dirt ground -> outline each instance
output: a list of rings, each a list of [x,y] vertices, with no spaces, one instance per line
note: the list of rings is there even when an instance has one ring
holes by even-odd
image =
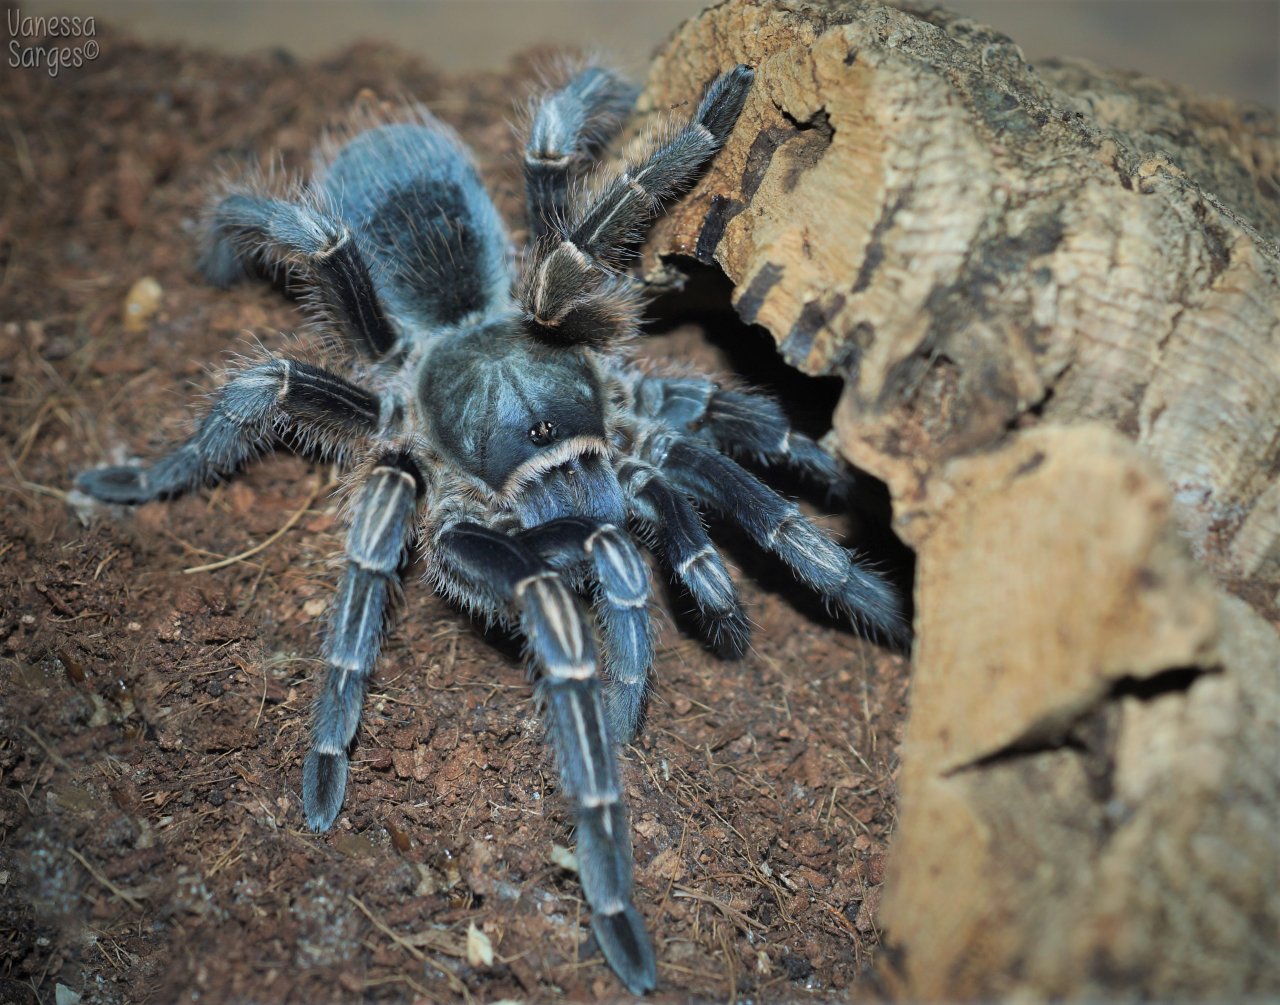
[[[138,45],[99,26],[100,57],[54,78],[36,70],[2,71],[0,104],[0,766],[0,1002],[53,1003],[58,984],[90,1001],[597,1001],[623,993],[591,942],[578,882],[555,849],[574,840],[522,666],[509,643],[483,635],[413,577],[365,710],[344,809],[330,834],[305,829],[299,791],[313,676],[342,533],[328,467],[280,453],[225,484],[170,502],[79,517],[65,497],[75,471],[124,454],[150,456],[184,434],[213,373],[252,337],[280,348],[302,321],[297,306],[265,282],[216,292],[194,270],[197,218],[219,165],[268,154],[300,167],[320,127],[337,119],[361,91],[420,97],[465,134],[500,205],[515,210],[521,191],[510,121],[530,68],[523,60],[501,74],[446,80],[397,51],[360,46],[326,63],[234,58]],[[895,815],[895,776],[906,694],[906,662],[830,621],[790,578],[727,538],[756,629],[754,652],[738,664],[716,660],[685,627],[686,598],[667,594],[648,729],[622,754],[635,839],[637,903],[656,938],[661,1001],[873,997],[874,915]],[[724,289],[702,281],[703,296],[668,297],[648,350],[738,364],[819,423],[833,389],[781,372],[753,333],[725,318]],[[159,310],[143,324],[126,325],[126,297],[144,276],[160,284]],[[472,925],[492,942],[492,965],[467,959]],[[833,531],[853,530],[853,519],[827,517]]]

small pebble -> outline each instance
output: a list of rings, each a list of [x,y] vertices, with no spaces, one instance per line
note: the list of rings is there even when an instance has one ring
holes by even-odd
[[[569,872],[577,873],[578,869],[578,863],[575,854],[568,849],[557,844],[553,844],[550,855],[550,859],[552,863]]]
[[[160,308],[163,292],[159,283],[153,277],[143,277],[134,283],[126,296],[123,311],[123,320],[125,331],[132,333],[140,333],[146,331],[151,320]]]
[[[494,956],[492,943],[488,936],[475,925],[474,921],[469,923],[467,934],[466,951],[468,963],[472,968],[489,967],[493,966]]]
[[[55,985],[55,1005],[77,1005],[81,1000],[81,995],[67,986],[60,983]]]

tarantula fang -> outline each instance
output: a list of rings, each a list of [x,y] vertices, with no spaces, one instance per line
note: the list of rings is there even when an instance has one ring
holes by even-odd
[[[537,103],[523,159],[532,248],[519,275],[506,230],[458,137],[422,108],[358,126],[320,145],[314,174],[286,200],[254,187],[232,188],[214,205],[201,266],[213,283],[228,285],[253,265],[287,268],[306,283],[318,318],[347,345],[346,361],[327,368],[277,355],[232,375],[189,440],[152,462],[81,472],[77,486],[102,501],[133,504],[181,493],[229,474],[280,440],[344,461],[352,475],[344,573],[330,612],[324,651],[327,671],[315,702],[302,788],[305,817],[314,830],[327,831],[343,806],[350,752],[402,569],[416,540],[436,589],[468,610],[516,628],[526,641],[564,791],[574,805],[580,879],[599,947],[626,987],[638,995],[656,987],[655,953],[632,897],[632,849],[615,752],[641,725],[653,656],[649,572],[636,541],[647,542],[693,600],[708,640],[729,656],[743,653],[750,629],[728,572],[704,527],[697,508],[717,510],[854,622],[896,640],[906,635],[898,600],[890,586],[729,455],[790,467],[832,486],[846,481],[840,464],[788,424],[772,400],[701,377],[638,366],[622,350],[640,325],[641,299],[622,269],[659,208],[689,185],[724,142],[750,94],[754,72],[737,65],[711,83],[691,117],[638,159],[587,187],[578,185],[602,147],[617,134],[635,91],[610,71],[591,65]]]

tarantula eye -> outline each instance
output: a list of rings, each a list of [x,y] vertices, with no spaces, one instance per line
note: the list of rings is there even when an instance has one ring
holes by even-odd
[[[544,446],[554,441],[557,434],[557,427],[554,422],[547,420],[539,420],[529,431],[529,437],[535,446]]]

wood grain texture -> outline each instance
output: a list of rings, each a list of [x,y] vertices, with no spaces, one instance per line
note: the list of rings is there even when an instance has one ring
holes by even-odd
[[[901,824],[884,902],[886,979],[904,998],[1280,992],[1280,845],[1268,820],[1280,819],[1280,641],[1275,632],[1280,555],[1280,129],[1272,112],[1198,98],[1152,80],[1068,62],[1031,68],[1012,39],[931,6],[729,0],[682,26],[655,60],[643,106],[661,113],[735,61],[755,66],[759,78],[735,133],[707,177],[660,225],[645,252],[651,278],[673,280],[685,258],[718,265],[732,281],[737,313],[769,330],[789,365],[845,380],[835,425],[845,457],[889,484],[899,533],[917,552],[914,707],[903,754]]]

